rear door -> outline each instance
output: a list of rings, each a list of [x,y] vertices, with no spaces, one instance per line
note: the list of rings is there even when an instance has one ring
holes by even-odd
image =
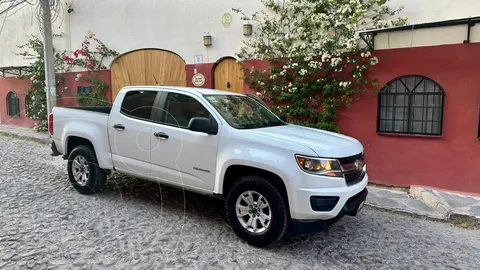
[[[209,192],[213,191],[216,170],[217,150],[221,129],[219,129],[219,133],[215,135],[190,131],[188,127],[189,122],[192,117],[203,117],[212,118],[220,124],[218,117],[213,114],[206,105],[203,100],[199,99],[194,95],[187,92],[174,90],[164,89],[159,103],[162,109],[158,110],[154,117],[155,124],[152,127],[157,136],[151,136],[151,142],[152,151],[151,154],[152,172],[153,176],[158,178],[158,181],[163,181],[202,192],[203,191]]]
[[[151,174],[150,161],[152,127],[152,114],[154,105],[162,91],[154,90],[149,90],[135,89],[124,93],[120,93],[116,98],[123,98],[121,105],[113,108],[109,118],[108,130],[109,140],[113,163],[116,169],[121,172],[144,178],[150,178]]]

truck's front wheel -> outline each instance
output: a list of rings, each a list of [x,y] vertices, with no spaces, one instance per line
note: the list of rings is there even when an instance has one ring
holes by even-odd
[[[268,181],[258,176],[247,176],[239,179],[231,190],[226,201],[226,210],[230,225],[236,234],[245,241],[253,246],[264,247],[272,244],[282,239],[287,231],[288,225],[288,220],[287,205],[280,191]]]
[[[68,158],[68,165],[67,163],[69,179],[72,185],[79,193],[86,194],[90,194],[98,192],[102,189],[106,181],[106,174],[104,170],[99,167],[95,153],[90,147],[82,145],[72,150]]]

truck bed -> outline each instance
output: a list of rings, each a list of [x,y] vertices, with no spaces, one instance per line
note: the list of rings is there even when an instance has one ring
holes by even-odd
[[[89,111],[93,112],[97,112],[101,113],[110,114],[112,107],[110,106],[71,106],[69,107],[63,107],[65,108],[81,110]]]

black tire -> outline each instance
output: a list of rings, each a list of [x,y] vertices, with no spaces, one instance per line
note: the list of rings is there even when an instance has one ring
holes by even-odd
[[[106,180],[106,171],[99,167],[97,159],[94,150],[90,147],[82,145],[73,149],[69,155],[68,160],[67,167],[69,179],[71,184],[79,193],[84,194],[91,194],[99,192],[105,186]],[[88,168],[90,172],[88,179],[85,185],[81,185],[75,180],[73,172],[73,162],[75,158],[81,156],[85,158],[88,164]]]
[[[261,247],[265,247],[274,244],[284,237],[288,230],[289,218],[286,200],[278,188],[265,179],[257,176],[246,176],[240,178],[235,184],[229,193],[226,200],[226,207],[227,219],[235,234],[252,246]],[[255,234],[245,229],[237,218],[236,209],[236,205],[237,199],[246,191],[255,191],[262,195],[267,201],[270,206],[271,212],[271,217],[270,224],[264,232]]]

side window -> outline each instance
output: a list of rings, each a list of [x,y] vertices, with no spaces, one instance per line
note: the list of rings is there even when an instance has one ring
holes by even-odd
[[[183,128],[187,128],[191,118],[196,117],[204,117],[209,118],[210,114],[208,110],[199,102],[196,99],[186,95],[174,93],[168,93],[165,103],[165,110],[161,122],[174,126],[178,126]]]
[[[158,92],[156,91],[144,91],[138,90],[140,91],[133,91],[127,92],[122,103],[121,113],[128,116],[141,119],[150,120],[151,116],[152,109]]]

